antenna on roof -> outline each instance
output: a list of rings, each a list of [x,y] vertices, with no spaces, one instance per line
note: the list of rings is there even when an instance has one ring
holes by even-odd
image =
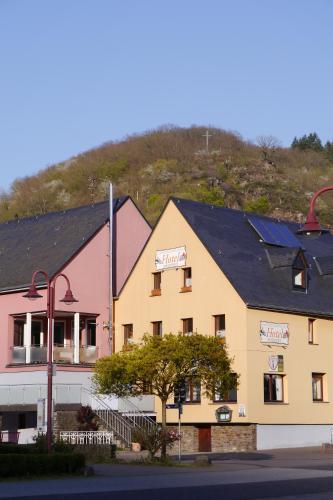
[[[109,319],[108,323],[109,335],[109,352],[111,356],[113,347],[113,187],[111,181],[109,184]]]

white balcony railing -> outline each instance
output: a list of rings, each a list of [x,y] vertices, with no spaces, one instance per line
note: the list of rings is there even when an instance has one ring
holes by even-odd
[[[78,350],[78,361],[75,361],[75,347],[72,345],[68,346],[59,345],[55,345],[53,349],[53,363],[66,363],[71,364],[76,363],[94,364],[98,357],[98,347],[94,346],[80,346]],[[11,349],[10,363],[15,364],[24,364],[39,363],[43,364],[47,363],[47,346],[13,346]]]

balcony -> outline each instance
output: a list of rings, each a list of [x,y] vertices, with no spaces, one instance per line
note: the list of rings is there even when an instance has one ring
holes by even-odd
[[[54,345],[53,352],[53,362],[57,364],[93,364],[96,362],[98,355],[98,347],[94,346],[80,346],[77,353],[78,358],[75,358],[75,347],[72,345]],[[47,346],[14,346],[11,347],[10,362],[12,364],[22,365],[39,364],[47,364]]]
[[[53,362],[56,363],[73,363],[74,361],[74,347],[72,346],[54,345],[53,352]]]
[[[80,349],[79,357],[80,363],[84,363],[93,364],[96,362],[98,355],[98,347],[94,346],[81,346]]]

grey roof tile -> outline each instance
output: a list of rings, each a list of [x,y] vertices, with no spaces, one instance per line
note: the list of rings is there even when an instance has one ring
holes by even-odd
[[[11,290],[24,287],[30,284],[33,271],[42,269],[52,276],[64,266],[109,219],[109,203],[107,201],[92,205],[15,220],[0,224],[0,291]],[[129,197],[114,199],[114,211],[118,210]]]
[[[291,311],[310,315],[333,316],[333,275],[321,276],[315,262],[315,258],[321,262],[329,261],[333,262],[333,236],[329,233],[322,233],[318,239],[310,239],[305,236],[295,234],[301,225],[291,222],[284,222],[287,226],[299,240],[307,262],[309,280],[307,292],[294,290],[292,286],[292,259],[296,257],[295,250],[271,246],[262,242],[247,220],[248,214],[242,211],[230,209],[182,199],[172,198],[175,204],[213,258],[246,304],[251,307],[284,311]],[[273,256],[274,265],[268,261],[267,251]],[[264,220],[278,221],[270,218],[257,216]],[[278,262],[284,266],[277,265]]]

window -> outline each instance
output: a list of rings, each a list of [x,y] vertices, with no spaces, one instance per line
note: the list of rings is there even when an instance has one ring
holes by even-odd
[[[24,413],[19,413],[18,416],[18,429],[23,429],[27,428],[26,421],[26,414]]]
[[[193,334],[193,318],[185,318],[187,319],[182,319],[183,333],[184,335],[188,335],[189,336]]]
[[[218,383],[216,386],[216,390],[214,396],[214,401],[217,402],[237,402],[237,375],[232,373],[232,377],[234,382],[234,388],[227,391],[225,393],[221,393],[219,390]]]
[[[155,336],[162,336],[162,321],[154,321],[156,322],[152,322],[152,327],[154,337]]]
[[[269,374],[264,374],[264,402],[283,402],[284,398],[283,389],[283,375]]]
[[[87,336],[86,337],[87,345],[90,346],[96,346],[96,321],[94,320],[87,320],[86,327],[87,328],[86,333]]]
[[[190,267],[186,268],[183,268],[183,281],[182,285],[181,292],[187,292],[192,291],[192,272]]]
[[[157,295],[161,295],[161,272],[156,272],[151,274],[153,274],[153,288],[151,292],[152,297],[153,296]]]
[[[133,343],[133,324],[125,324],[124,326],[123,324],[124,332],[124,345],[129,345]]]
[[[323,401],[323,382],[324,374],[318,373],[312,373],[312,397],[313,401]]]
[[[41,342],[41,336],[42,326],[42,322],[40,321],[32,321],[31,328],[31,345],[34,346],[40,346]]]
[[[187,403],[200,403],[201,401],[201,386],[200,381],[185,381],[186,398],[185,401]]]
[[[14,320],[14,346],[17,347],[23,347],[24,345],[24,326],[25,322],[22,320]]]
[[[306,269],[297,269],[293,268],[292,272],[293,276],[293,288],[296,289],[302,290],[306,290]]]
[[[306,291],[307,287],[307,271],[308,265],[305,257],[303,251],[300,250],[297,255],[294,261],[292,268],[292,281],[293,289],[301,291]]]
[[[308,343],[310,344],[314,344],[318,343],[315,341],[317,341],[315,333],[315,327],[314,322],[315,324],[315,319],[309,318],[308,321]]]
[[[215,315],[214,318],[214,328],[215,336],[220,339],[221,343],[225,343],[225,315],[223,314],[221,315]]]
[[[59,346],[64,346],[65,332],[65,323],[62,321],[55,321],[54,324],[54,335],[53,337],[54,341],[54,345]]]

